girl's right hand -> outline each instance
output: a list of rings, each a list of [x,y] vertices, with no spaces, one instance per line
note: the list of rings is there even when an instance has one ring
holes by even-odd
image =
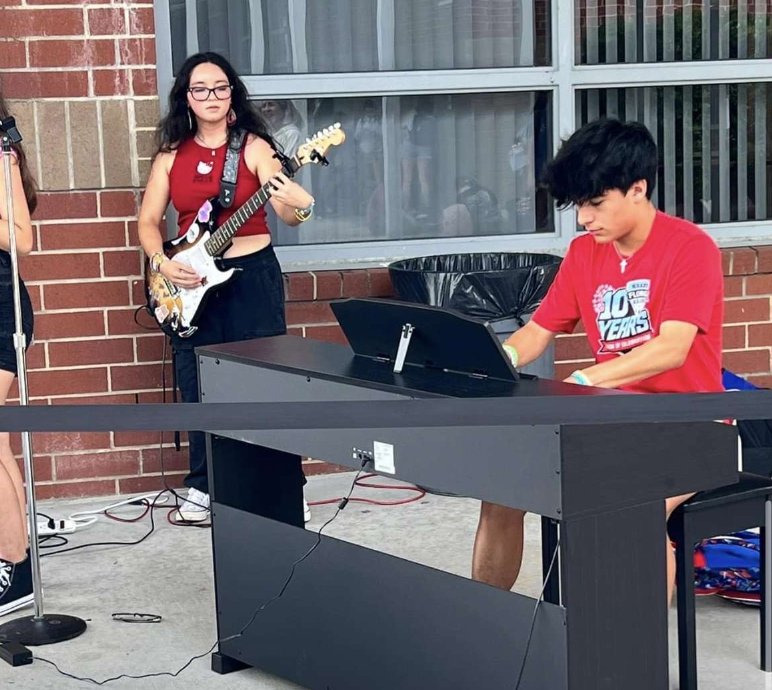
[[[159,272],[176,286],[184,288],[194,288],[201,285],[201,279],[193,268],[173,260],[167,260],[162,262],[159,268]]]

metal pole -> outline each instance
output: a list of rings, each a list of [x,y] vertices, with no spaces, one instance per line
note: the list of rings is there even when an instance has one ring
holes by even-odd
[[[23,330],[18,262],[11,171],[11,139],[5,133],[2,137],[2,144],[7,205],[12,273],[15,325],[14,342],[18,373],[19,401],[21,406],[29,406],[26,363],[26,337]],[[35,618],[41,618],[43,614],[43,599],[40,566],[34,483],[33,455],[31,433],[24,430],[21,435],[25,469],[27,506],[29,527],[31,564],[33,581]]]
[[[38,538],[32,443],[30,431],[22,431],[22,445],[25,468],[25,477],[30,544],[30,555],[34,600],[34,615],[13,620],[0,626],[0,639],[28,645],[41,645],[55,643],[76,637],[86,631],[86,621],[75,617],[55,615],[45,616],[43,612],[43,595]],[[20,406],[29,406],[26,363],[26,337],[23,330],[14,209],[11,161],[12,149],[11,144],[21,142],[21,136],[16,128],[14,118],[9,118],[0,123],[4,128],[0,130],[0,142],[3,154],[12,275],[15,324],[14,343],[17,363]]]

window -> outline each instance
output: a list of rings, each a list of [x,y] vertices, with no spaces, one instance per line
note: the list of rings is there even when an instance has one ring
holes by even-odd
[[[772,186],[769,182],[772,171],[772,84],[752,84],[675,86],[581,91],[577,100],[578,114],[577,121],[581,124],[603,116],[611,116],[642,122],[649,128],[658,144],[660,155],[658,177],[653,200],[664,211],[702,224],[772,219]]]
[[[546,65],[550,60],[548,37],[549,0],[219,0],[188,2],[181,0],[170,0],[173,59],[175,70],[191,52],[210,50],[226,55],[242,75],[369,72],[373,71],[463,69]]]
[[[577,64],[597,64],[764,58],[772,56],[772,19],[767,0],[756,2],[752,0],[643,0],[621,3],[609,0],[575,0],[576,60]]]
[[[315,223],[295,228],[280,226],[274,235],[278,245],[351,242],[504,235],[552,231],[552,219],[547,195],[536,187],[535,171],[543,165],[552,150],[549,117],[550,93],[473,94],[266,101],[257,102],[277,142],[291,155],[308,135],[339,121],[347,135],[346,144],[328,152],[329,168],[311,165],[299,173],[300,182],[316,197]]]
[[[305,136],[339,120],[349,140],[329,153],[330,169],[310,166],[301,171],[301,180],[317,198],[316,220],[295,230],[271,221],[284,267],[374,265],[405,256],[467,251],[563,251],[577,231],[574,211],[556,210],[537,183],[540,171],[558,144],[581,124],[604,115],[639,120],[650,128],[660,146],[660,169],[654,198],[659,208],[704,225],[721,244],[772,242],[772,0],[303,0],[155,0],[159,48],[159,89],[168,93],[176,66],[196,50],[216,50],[233,61],[282,144]]]

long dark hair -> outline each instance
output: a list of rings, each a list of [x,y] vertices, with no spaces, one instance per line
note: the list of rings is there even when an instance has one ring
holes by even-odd
[[[34,212],[37,206],[37,185],[31,174],[25,152],[21,144],[12,144],[12,149],[17,153],[19,168],[24,192],[30,215]],[[10,116],[10,114],[3,99],[0,93],[0,120]]]
[[[242,129],[266,140],[275,150],[276,146],[269,133],[265,121],[250,101],[246,87],[230,63],[222,56],[213,52],[203,52],[189,56],[180,69],[170,92],[168,112],[159,124],[158,139],[158,153],[165,153],[175,150],[185,141],[196,134],[196,119],[192,116],[192,129],[190,122],[187,97],[191,74],[198,65],[206,63],[214,64],[224,72],[232,88],[231,104],[237,120],[230,127]]]

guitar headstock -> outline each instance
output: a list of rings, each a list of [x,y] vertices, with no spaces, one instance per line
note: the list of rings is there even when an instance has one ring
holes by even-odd
[[[298,163],[301,165],[312,163],[327,164],[325,156],[326,152],[333,146],[338,146],[344,143],[346,138],[345,134],[341,127],[340,122],[324,129],[308,140],[297,149],[296,156]]]

